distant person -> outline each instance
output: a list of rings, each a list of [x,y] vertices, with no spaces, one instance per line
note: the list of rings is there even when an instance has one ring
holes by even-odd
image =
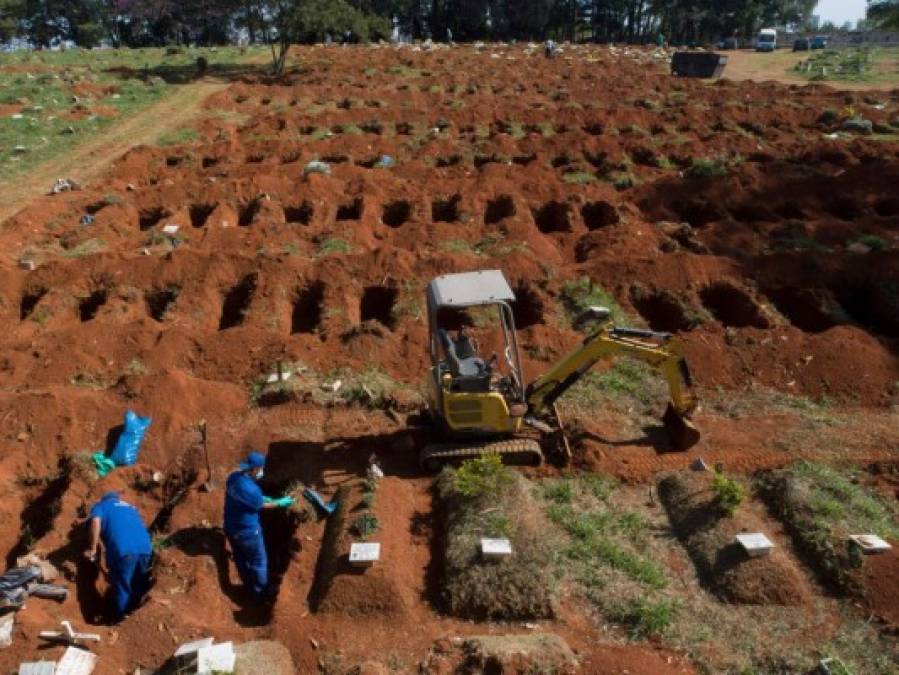
[[[660,31],[657,35],[656,41],[658,49],[662,49],[666,47],[666,38],[664,34]]]
[[[85,554],[90,561],[97,562],[101,540],[105,551],[107,574],[115,617],[118,622],[138,606],[150,587],[152,555],[151,538],[136,508],[121,500],[117,492],[107,492],[89,513],[90,545]]]
[[[544,46],[545,56],[547,58],[551,58],[554,56],[556,49],[556,43],[550,39],[545,42]]]
[[[267,599],[270,595],[268,579],[268,562],[259,515],[262,509],[290,507],[295,501],[290,497],[275,499],[264,496],[258,482],[264,475],[265,458],[260,452],[251,452],[227,480],[224,508],[224,530],[230,545],[238,573],[244,585],[257,600]]]

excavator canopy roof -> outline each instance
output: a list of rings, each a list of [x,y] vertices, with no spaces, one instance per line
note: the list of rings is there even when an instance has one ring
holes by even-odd
[[[442,307],[465,307],[489,304],[500,302],[511,302],[515,300],[515,296],[504,275],[500,270],[484,270],[480,271],[443,275],[432,280],[427,287],[427,299],[429,310],[433,312]]]

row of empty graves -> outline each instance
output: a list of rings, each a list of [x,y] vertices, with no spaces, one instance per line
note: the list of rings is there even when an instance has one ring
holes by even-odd
[[[313,333],[320,327],[324,309],[326,286],[323,281],[311,281],[295,290],[290,309],[290,334]],[[351,318],[358,318],[358,323],[375,321],[392,330],[396,325],[395,306],[399,298],[399,289],[387,286],[373,285],[363,287],[358,304],[358,316],[354,317],[354,307],[347,313]],[[223,293],[218,329],[227,330],[244,324],[255,295],[258,284],[258,274],[252,273],[243,277],[234,285]],[[143,299],[147,313],[155,321],[162,322],[175,309],[182,290],[179,285],[170,285],[145,292]],[[99,288],[79,298],[76,307],[77,316],[83,322],[93,321],[112,295],[111,289]],[[27,291],[22,297],[20,305],[20,318],[23,322],[31,317],[48,290],[42,287]]]
[[[212,203],[195,203],[187,207],[187,219],[194,228],[236,223],[240,228],[267,222],[282,222],[295,225],[311,225],[315,219],[323,221],[332,219],[337,222],[360,221],[374,209],[382,224],[392,228],[399,228],[411,221],[429,221],[435,223],[465,223],[473,220],[459,193],[433,200],[430,204],[418,204],[406,199],[391,199],[379,205],[370,205],[361,197],[353,197],[334,206],[320,205],[318,215],[316,206],[309,200],[301,200],[294,203],[280,203],[261,197],[236,205]],[[589,201],[579,206],[556,200],[528,206],[522,210],[511,195],[500,195],[486,202],[482,217],[484,225],[493,225],[528,212],[539,231],[546,234],[570,232],[574,230],[579,215],[586,229],[594,231],[620,222],[619,210],[611,203],[603,200]],[[139,228],[144,231],[159,227],[165,234],[176,235],[181,225],[167,221],[174,219],[182,220],[177,214],[163,207],[153,207],[139,211]]]

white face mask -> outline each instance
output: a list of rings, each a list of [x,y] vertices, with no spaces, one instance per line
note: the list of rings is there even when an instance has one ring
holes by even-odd
[[[260,468],[255,474],[255,478],[258,480],[262,478],[264,474],[264,470]]]

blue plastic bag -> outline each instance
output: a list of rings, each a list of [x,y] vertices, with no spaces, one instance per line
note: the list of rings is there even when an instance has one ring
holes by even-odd
[[[129,409],[125,414],[124,429],[119,437],[112,453],[111,458],[117,466],[130,466],[136,463],[143,438],[152,420],[148,417],[141,417]]]

